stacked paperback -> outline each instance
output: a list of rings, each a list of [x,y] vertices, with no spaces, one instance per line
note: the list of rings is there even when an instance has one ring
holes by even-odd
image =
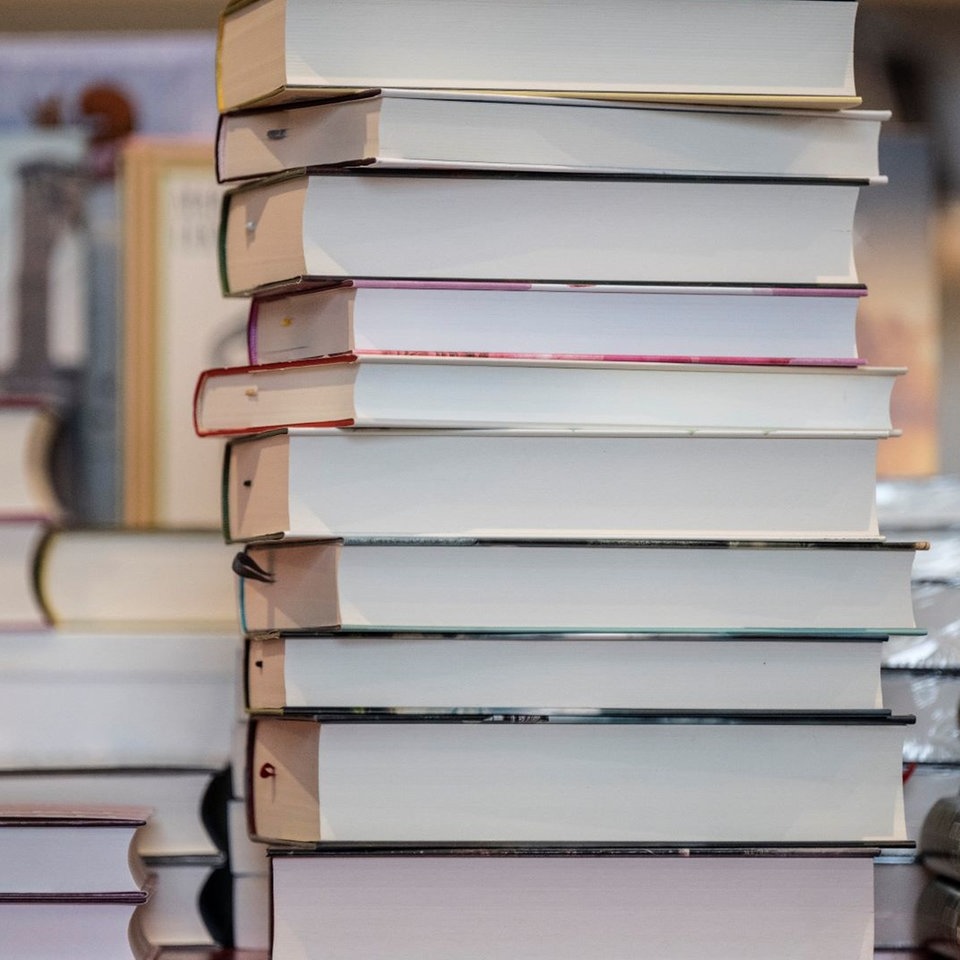
[[[851,0],[607,1],[602,11],[544,0],[479,5],[421,0],[350,3],[242,0],[224,9],[218,49],[217,173],[228,184],[220,221],[223,292],[249,300],[249,363],[201,373],[193,402],[197,434],[226,438],[222,532],[235,548],[248,722],[243,793],[249,837],[269,846],[271,956],[474,957],[570,958],[588,956],[727,957],[860,958],[872,955],[875,855],[906,845],[901,768],[906,717],[883,708],[879,669],[885,640],[916,633],[909,578],[918,543],[887,541],[877,530],[876,445],[893,434],[889,394],[901,370],[871,367],[857,352],[856,305],[865,292],[853,267],[853,214],[859,192],[880,182],[876,142],[884,115],[854,109]]]

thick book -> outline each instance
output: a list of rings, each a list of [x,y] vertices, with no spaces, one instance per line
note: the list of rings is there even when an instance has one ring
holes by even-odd
[[[446,710],[530,713],[534,705],[552,707],[728,710],[733,709],[874,709],[882,705],[879,677],[883,636],[865,637],[796,636],[744,637],[734,634],[662,635],[632,634],[466,634],[376,633],[355,631],[339,633],[263,634],[246,638],[244,684],[246,705],[249,710],[294,715],[319,710],[351,710],[423,712]]]
[[[0,673],[0,768],[7,770],[163,766],[224,766],[229,758],[236,701],[236,610],[233,628],[222,633],[179,631],[124,631],[104,627],[86,633],[64,630],[5,635],[3,639],[3,669]]]
[[[321,942],[330,956],[390,957],[399,960],[474,960],[480,943],[486,960],[581,960],[585,957],[655,957],[659,960],[685,960],[705,956],[751,960],[768,960],[773,953],[782,960],[872,960],[874,912],[870,849],[645,849],[627,846],[499,848],[491,844],[461,849],[350,848],[272,851],[272,960],[297,960]]]
[[[541,359],[374,355],[347,355],[286,363],[207,368],[198,375],[193,406],[195,430],[201,436],[240,434],[285,427],[312,426],[597,428],[652,432],[853,433],[880,436],[891,435],[890,394],[903,369],[882,367],[775,366]]]
[[[217,47],[217,91],[220,110],[250,103],[369,88],[402,87],[526,91],[755,103],[768,101],[833,107],[857,103],[853,69],[853,38],[857,4],[851,0],[728,0],[720,5],[710,0],[613,0],[587,8],[552,0],[518,6],[505,0],[478,5],[462,0],[372,0],[349,4],[308,0],[232,0],[221,15]]]
[[[213,857],[225,847],[222,837],[225,801],[218,798],[226,772],[213,767],[168,766],[164,767],[124,766],[90,767],[79,766],[55,768],[32,766],[9,768],[5,763],[0,772],[0,804],[112,804],[150,806],[152,814],[148,821],[135,835],[135,849],[141,857]]]
[[[915,629],[909,573],[917,544],[885,542],[622,541],[371,540],[264,541],[250,544],[233,560],[239,583],[240,620],[245,631],[349,629],[450,631],[563,631],[694,632],[713,629],[755,632],[911,632]]]
[[[156,528],[87,527],[48,529],[36,550],[35,591],[48,619],[60,629],[83,632],[92,630],[125,631],[224,632],[235,625],[233,589],[229,571],[230,553],[215,530]]]
[[[335,165],[366,165],[378,167],[499,168],[592,172],[669,173],[745,176],[879,178],[878,143],[881,124],[891,116],[887,112],[868,110],[817,111],[700,107],[617,101],[533,98],[389,89],[370,95],[221,113],[217,131],[216,171],[221,182],[265,176],[299,168]]]
[[[712,712],[606,712],[591,710],[524,715],[462,714],[367,716],[346,712],[307,718],[253,716],[249,726],[247,803],[252,837],[279,842],[522,842],[751,843],[900,843],[905,841],[900,752],[907,718],[892,716],[888,711],[797,713],[774,711]]]
[[[150,808],[107,805],[54,804],[50,805],[0,805],[0,911],[11,901],[55,902],[67,900],[126,899],[132,902],[146,902],[147,875],[142,858],[135,849],[135,833],[147,823],[151,813]]]
[[[853,256],[854,213],[862,182],[845,180],[778,181],[723,177],[649,177],[411,170],[331,169],[287,174],[243,183],[224,192],[219,249],[222,290],[228,295],[246,295],[259,288],[292,283],[303,277],[595,283],[706,283],[780,285],[851,284],[858,282]]]
[[[481,355],[663,361],[859,365],[855,318],[866,287],[761,287],[475,283],[353,280],[321,284],[306,283],[288,290],[251,296],[247,327],[250,364],[285,362],[346,353]]]
[[[843,436],[809,437],[737,436],[638,436],[572,431],[337,430],[297,429],[232,438],[225,448],[223,483],[223,533],[228,540],[341,536],[494,536],[563,539],[576,536],[684,539],[867,539],[879,537],[875,514],[876,438]]]
[[[139,921],[144,905],[129,899],[100,899],[95,900],[52,902],[19,901],[2,904],[4,949],[7,955],[18,960],[57,960],[68,957],[72,960],[157,960],[157,947],[148,941],[140,929]]]

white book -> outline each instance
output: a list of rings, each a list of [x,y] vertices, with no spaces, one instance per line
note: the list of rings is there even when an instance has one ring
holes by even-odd
[[[155,949],[139,932],[138,917],[141,904],[128,899],[104,899],[92,901],[74,902],[15,902],[2,904],[4,945],[10,956],[22,960],[56,960],[68,956],[73,960],[153,960],[156,955]]]
[[[458,843],[481,842],[771,843],[898,843],[906,839],[901,785],[904,722],[882,711],[860,715],[840,712],[794,716],[777,712],[609,715],[593,710],[578,715],[385,717],[361,719],[346,710],[335,719],[258,716],[251,721],[248,800],[252,835],[269,842]]]
[[[891,435],[890,394],[903,369],[880,367],[774,366],[573,360],[374,355],[346,356],[288,363],[206,369],[198,377],[194,401],[194,425],[199,436],[248,433],[288,426],[594,428],[638,432],[734,432],[764,434],[857,433],[878,436]]]
[[[55,803],[114,804],[149,806],[153,812],[149,820],[135,835],[135,848],[142,857],[173,856],[214,856],[219,850],[205,816],[207,794],[215,791],[219,772],[212,768],[190,767],[145,767],[141,766],[88,768],[83,767],[41,768],[34,766],[10,769],[5,765],[0,771],[0,804],[51,804]]]
[[[852,366],[861,363],[856,342],[857,308],[866,291],[864,287],[771,287],[591,285],[352,280],[252,296],[248,321],[248,351],[250,364],[285,362],[342,353],[419,353],[562,357],[756,363],[829,363]]]
[[[246,641],[245,690],[248,709],[296,715],[318,709],[420,712],[440,710],[530,712],[534,706],[610,709],[871,709],[883,706],[880,685],[880,652],[884,638],[791,636],[753,637],[719,634],[680,636],[584,634],[453,634],[443,635],[353,633],[277,634],[252,636]]]
[[[36,551],[34,590],[50,621],[60,630],[84,632],[121,632],[224,633],[235,626],[233,589],[229,573],[230,554],[216,531],[178,528],[88,528],[51,529]]]
[[[349,4],[308,0],[232,0],[221,17],[217,54],[217,85],[220,110],[256,101],[289,99],[325,90],[395,87],[514,90],[654,96],[688,99],[780,100],[834,106],[854,101],[853,46],[856,3],[819,0],[728,0],[719,6],[712,0],[611,0],[585,8],[553,0],[518,6],[506,0],[491,0],[479,6],[463,0],[371,0]]]
[[[151,808],[108,805],[55,804],[51,805],[0,805],[0,911],[5,900],[33,897],[38,900],[55,901],[66,898],[124,896],[134,900],[145,899],[146,872],[135,847],[135,834],[149,820]]]
[[[594,283],[842,285],[858,282],[852,251],[854,216],[861,183],[841,180],[772,181],[737,178],[680,178],[426,171],[316,170],[246,182],[225,192],[221,221],[220,256],[223,292],[242,296],[270,284],[288,284],[303,277]]]
[[[341,430],[320,428],[288,430],[231,439],[225,451],[223,494],[224,535],[230,540],[343,536],[476,536],[555,539],[611,536],[645,539],[877,539],[874,488],[878,439],[865,437],[655,436],[612,435],[582,432]]]
[[[655,957],[659,960],[695,960],[705,956],[730,960],[873,960],[873,867],[870,857],[819,851],[740,850],[736,853],[687,851],[530,850],[519,853],[483,848],[460,851],[425,851],[419,855],[401,850],[277,852],[272,856],[272,957],[276,960],[299,960],[320,940],[331,957],[359,956],[397,960],[473,960],[481,943],[486,960],[581,960],[585,957]]]
[[[90,632],[47,631],[4,636],[0,657],[0,766],[7,769],[162,765],[224,766],[228,760],[235,699],[236,633]]]
[[[321,101],[222,113],[217,130],[217,174],[221,181],[263,176],[303,167],[350,164],[390,168],[502,168],[565,171],[791,177],[840,177],[867,179],[878,178],[878,141],[881,124],[891,116],[886,111],[741,109],[616,101],[536,98],[393,89],[376,94],[335,101]]]
[[[349,629],[508,632],[624,631],[629,632],[695,632],[721,630],[756,632],[912,632],[915,628],[908,573],[916,544],[669,541],[386,541],[381,540],[253,542],[234,560],[239,577],[240,620],[245,631]]]

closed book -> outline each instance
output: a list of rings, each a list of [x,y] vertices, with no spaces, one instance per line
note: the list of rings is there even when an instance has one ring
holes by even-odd
[[[272,855],[272,957],[276,960],[297,960],[321,942],[332,957],[356,955],[397,960],[471,960],[482,943],[483,956],[492,960],[580,960],[584,957],[656,956],[660,960],[688,960],[697,956],[766,960],[774,953],[783,960],[872,960],[873,924],[872,864],[869,850],[785,850],[746,848],[731,850],[545,847],[514,850],[485,845],[465,849],[275,850]]]
[[[552,0],[517,6],[505,0],[477,6],[463,0],[368,0],[348,5],[310,0],[232,0],[221,17],[217,48],[217,99],[221,110],[256,101],[290,99],[324,90],[390,87],[481,89],[657,96],[685,99],[809,102],[831,107],[856,102],[853,71],[853,33],[857,4],[851,0],[731,0],[719,5],[711,0],[676,0],[667,5],[654,0],[611,0],[587,9]]]
[[[102,899],[90,901],[50,902],[23,901],[0,904],[5,951],[17,960],[59,960],[65,956],[75,960],[157,960],[157,948],[144,937],[138,925],[143,905],[130,899]]]
[[[239,576],[240,621],[246,631],[345,629],[507,632],[608,631],[694,632],[712,629],[757,632],[910,632],[915,629],[908,573],[916,544],[832,542],[617,541],[373,540],[267,541],[249,544],[233,561]]]
[[[35,591],[48,619],[60,629],[70,631],[223,633],[234,627],[234,600],[229,570],[230,553],[215,530],[172,528],[75,527],[47,530],[35,553]]]
[[[135,833],[149,821],[150,807],[65,804],[0,805],[0,911],[11,901],[56,902],[74,900],[127,900],[134,903],[146,901],[145,887],[147,878],[143,860],[135,848]]]
[[[53,803],[112,804],[150,806],[152,814],[147,823],[135,834],[135,848],[142,857],[215,856],[221,849],[217,823],[223,820],[226,811],[217,812],[217,795],[226,772],[212,767],[169,766],[165,767],[123,766],[86,767],[82,765],[58,768],[31,766],[10,769],[6,764],[0,772],[0,804]]]
[[[675,436],[636,436],[567,431],[342,430],[321,428],[288,430],[230,439],[224,454],[223,527],[227,540],[340,536],[524,536],[547,539],[612,535],[641,538],[877,539],[874,503],[877,439],[865,437]]]
[[[864,362],[857,353],[856,316],[865,287],[761,287],[478,283],[352,280],[323,284],[305,284],[280,292],[253,295],[248,318],[248,352],[250,364],[284,362],[345,353],[396,353],[628,359],[663,361],[857,365]]]
[[[216,169],[221,182],[269,175],[299,168],[333,165],[366,165],[379,167],[498,168],[599,172],[724,174],[738,176],[878,178],[878,132],[890,113],[868,110],[803,111],[698,107],[619,101],[533,98],[388,89],[372,95],[221,113],[217,133]]]
[[[879,436],[891,435],[890,393],[902,369],[881,367],[833,367],[681,364],[616,361],[375,355],[344,356],[285,363],[205,369],[198,377],[194,399],[194,426],[200,436],[239,434],[293,426],[471,427],[592,428],[653,432],[856,433]]]
[[[235,704],[236,627],[223,633],[98,630],[86,632],[58,630],[4,636],[0,677],[0,767],[9,770],[119,767],[124,766],[223,766],[227,763]]]
[[[463,634],[377,633],[354,631],[338,633],[288,634],[278,632],[247,637],[245,647],[245,699],[249,710],[296,715],[322,709],[421,712],[452,710],[482,712],[493,707],[503,712],[529,713],[535,704],[556,708],[567,707],[724,710],[729,709],[870,709],[880,707],[879,666],[883,637],[778,636],[745,638],[736,634],[660,635],[636,634]]]
[[[303,277],[602,283],[708,283],[777,285],[854,284],[853,233],[855,206],[863,184],[844,180],[775,181],[717,177],[646,177],[439,171],[315,170],[247,182],[226,191],[223,200],[219,252],[222,288],[227,295],[243,295],[271,285],[289,284]]]
[[[256,716],[250,722],[247,795],[251,835],[270,842],[629,842],[685,845],[695,843],[899,843],[905,841],[900,757],[905,719],[881,710],[861,713],[752,711],[720,713],[564,711],[558,714],[464,716],[455,714],[364,716],[349,712],[303,719]]]

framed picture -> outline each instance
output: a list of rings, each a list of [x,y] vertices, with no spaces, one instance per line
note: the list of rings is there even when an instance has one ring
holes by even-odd
[[[198,375],[204,368],[245,362],[247,301],[222,297],[219,280],[217,246],[222,188],[215,180],[212,141],[187,139],[135,138],[126,145],[121,158],[122,336],[121,404],[123,483],[123,522],[129,526],[219,527],[222,442],[195,436],[192,419],[193,392]]]

